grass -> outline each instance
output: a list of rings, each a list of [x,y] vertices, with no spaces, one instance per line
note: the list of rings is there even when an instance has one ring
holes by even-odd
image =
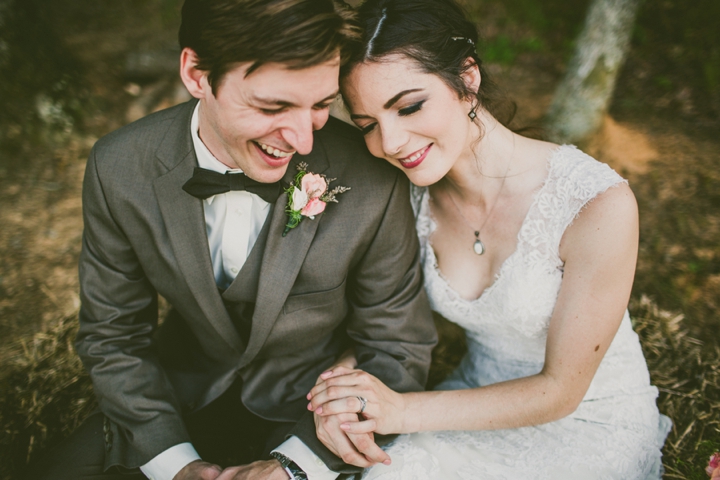
[[[662,309],[647,296],[632,299],[630,307],[635,330],[639,334],[651,374],[652,383],[660,389],[658,404],[661,411],[672,418],[674,424],[665,445],[663,461],[667,479],[698,480],[707,478],[703,470],[711,453],[720,450],[720,346],[707,346],[701,341],[690,336],[683,322],[683,315]],[[95,407],[91,383],[71,345],[77,327],[76,316],[62,318],[51,330],[34,335],[31,340],[21,343],[22,353],[7,366],[5,374],[0,380],[0,424],[2,428],[0,435],[0,480],[14,479],[25,465],[69,434]],[[464,352],[464,337],[461,329],[441,318],[435,317],[442,341],[434,352],[430,378],[430,385],[436,384],[456,366]]]
[[[81,363],[72,346],[77,326],[77,315],[61,319],[51,330],[35,334],[30,340],[18,342],[22,353],[6,365],[0,383],[0,466],[0,480],[15,479],[28,463],[43,451],[59,442],[80,424],[96,405],[90,380],[83,370]]]

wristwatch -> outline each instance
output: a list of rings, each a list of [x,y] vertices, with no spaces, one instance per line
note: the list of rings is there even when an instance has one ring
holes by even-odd
[[[279,452],[273,451],[270,455],[279,461],[284,470],[289,474],[291,480],[307,480],[307,474],[291,459]]]

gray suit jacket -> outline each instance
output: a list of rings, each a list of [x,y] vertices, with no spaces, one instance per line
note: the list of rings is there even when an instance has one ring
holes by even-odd
[[[214,281],[201,201],[181,190],[197,163],[189,130],[194,101],[151,115],[98,140],[90,155],[84,180],[83,201],[85,227],[80,261],[81,307],[77,349],[92,379],[100,407],[109,420],[106,465],[140,466],[174,444],[190,441],[181,415],[202,408],[223,393],[239,375],[243,382],[242,401],[251,412],[270,420],[298,422],[293,431],[336,471],[354,471],[318,443],[305,397],[319,375],[349,342],[355,346],[360,366],[398,391],[422,390],[436,336],[423,287],[413,216],[409,202],[408,182],[402,173],[369,155],[358,131],[332,118],[315,136],[313,153],[294,159],[284,180],[292,179],[297,161],[307,161],[310,171],[339,179],[334,183],[352,188],[313,220],[307,219],[282,238],[286,193],[275,204],[261,269],[250,339],[241,339],[229,316]],[[158,335],[157,293],[165,297],[185,321],[172,327],[173,335]]]

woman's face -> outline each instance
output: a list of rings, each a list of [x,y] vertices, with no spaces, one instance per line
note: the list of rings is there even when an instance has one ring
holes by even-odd
[[[374,156],[385,159],[403,171],[414,184],[421,186],[434,184],[444,177],[461,156],[471,154],[470,148],[474,138],[478,135],[478,128],[472,123],[467,115],[473,104],[468,100],[461,100],[456,92],[449,87],[438,76],[422,72],[415,61],[403,55],[397,54],[385,57],[379,62],[362,63],[354,67],[343,83],[343,95],[355,124],[362,129],[368,149]]]

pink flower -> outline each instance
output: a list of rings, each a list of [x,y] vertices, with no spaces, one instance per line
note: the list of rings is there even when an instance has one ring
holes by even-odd
[[[717,452],[711,456],[707,467],[706,468],[706,473],[711,476],[711,480],[715,480],[720,479],[720,452]]]
[[[301,214],[308,217],[313,217],[323,212],[326,206],[326,202],[321,201],[317,198],[312,198],[301,211]]]
[[[301,184],[302,190],[307,193],[309,199],[315,199],[319,197],[324,194],[327,188],[327,184],[324,178],[317,174],[307,173],[302,177]]]

